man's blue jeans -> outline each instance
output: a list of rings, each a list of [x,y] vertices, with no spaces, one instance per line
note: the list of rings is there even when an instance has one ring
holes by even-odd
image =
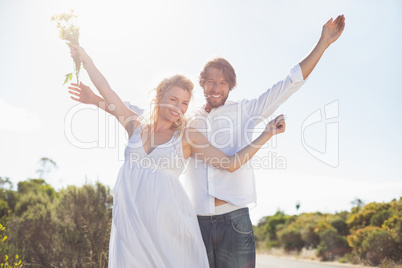
[[[248,208],[243,208],[241,209],[220,215],[208,216],[198,216],[198,219],[202,235],[207,252],[210,266],[212,268],[250,268],[255,267],[255,241]]]

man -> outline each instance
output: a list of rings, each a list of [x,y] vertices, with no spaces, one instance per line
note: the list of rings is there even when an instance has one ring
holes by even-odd
[[[271,115],[286,100],[303,85],[325,51],[341,34],[345,25],[345,19],[342,14],[334,20],[330,19],[323,27],[321,38],[315,47],[305,59],[291,69],[290,74],[283,80],[277,83],[256,99],[233,102],[227,101],[229,93],[236,85],[236,75],[234,69],[229,62],[222,58],[217,58],[206,63],[201,73],[199,82],[204,91],[206,103],[190,120],[189,125],[196,128],[204,134],[213,145],[231,156],[252,141],[251,135],[256,125]],[[202,163],[196,156],[192,156],[190,162],[185,181],[186,190],[195,208],[209,259],[210,267],[255,267],[255,245],[253,232],[248,210],[248,206],[256,202],[256,194],[253,170],[246,165],[233,173],[224,172]]]
[[[199,82],[204,91],[206,103],[189,121],[189,126],[195,127],[207,137],[210,143],[230,155],[234,154],[252,141],[251,136],[256,125],[267,118],[285,101],[303,85],[327,48],[340,37],[345,26],[345,17],[341,15],[334,20],[330,19],[323,27],[320,39],[308,56],[290,70],[290,74],[283,80],[277,83],[257,98],[238,102],[227,101],[229,93],[236,85],[236,75],[234,69],[227,60],[220,58],[207,62],[200,74]],[[250,219],[248,206],[256,202],[256,196],[254,175],[252,169],[246,165],[233,173],[225,172],[206,165],[194,155],[191,158],[185,181],[186,190],[193,204],[198,216],[200,227],[211,267],[255,267],[255,242]],[[103,99],[97,96],[85,85],[81,85],[79,93],[70,91],[74,100],[98,106],[110,112]],[[138,107],[130,106],[136,113],[143,113]]]

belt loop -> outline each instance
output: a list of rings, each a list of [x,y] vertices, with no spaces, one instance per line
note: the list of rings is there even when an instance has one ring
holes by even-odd
[[[226,225],[230,225],[231,223],[231,218],[230,214],[231,212],[224,214],[224,218],[225,222]]]

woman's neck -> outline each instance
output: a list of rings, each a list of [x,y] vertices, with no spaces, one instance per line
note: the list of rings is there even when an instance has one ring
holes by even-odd
[[[161,120],[160,118],[155,122],[154,131],[157,132],[167,130],[172,130],[174,128],[173,125],[175,123],[169,122],[171,121]]]

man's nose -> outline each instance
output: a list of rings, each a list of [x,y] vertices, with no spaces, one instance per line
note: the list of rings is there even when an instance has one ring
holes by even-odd
[[[221,89],[220,88],[221,84],[219,83],[215,83],[213,89],[213,91]]]

